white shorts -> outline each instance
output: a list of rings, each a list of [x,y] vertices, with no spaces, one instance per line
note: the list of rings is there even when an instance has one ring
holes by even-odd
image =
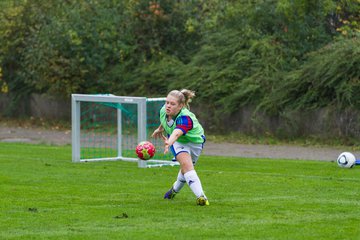
[[[179,154],[183,152],[188,152],[186,153],[190,154],[193,164],[195,165],[202,151],[204,144],[204,143],[197,144],[195,143],[183,143],[175,142],[170,148],[171,151],[174,156],[173,162],[174,161],[176,161],[176,156]]]

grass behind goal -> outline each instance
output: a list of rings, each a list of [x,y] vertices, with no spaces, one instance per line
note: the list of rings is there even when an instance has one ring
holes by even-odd
[[[210,202],[210,207],[195,206],[195,198],[187,186],[171,201],[163,199],[163,195],[175,179],[179,167],[145,168],[138,168],[134,162],[91,162],[80,164],[71,162],[71,146],[58,146],[0,143],[0,239],[307,239],[359,239],[360,203],[358,188],[360,181],[360,166],[353,169],[340,169],[335,163],[316,161],[280,160],[201,156],[197,167],[197,171]]]

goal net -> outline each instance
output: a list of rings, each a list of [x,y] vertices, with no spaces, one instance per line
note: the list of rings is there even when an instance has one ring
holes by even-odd
[[[99,161],[120,160],[137,162],[139,167],[150,167],[168,165],[177,165],[179,163],[172,161],[172,154],[163,154],[164,145],[162,139],[154,139],[149,136],[159,124],[159,111],[161,107],[165,102],[165,98],[151,98],[139,97],[117,96],[109,94],[103,95],[72,94],[72,162],[78,162]],[[153,142],[156,149],[155,156],[150,160],[145,161],[138,159],[135,150],[138,143],[145,140]]]

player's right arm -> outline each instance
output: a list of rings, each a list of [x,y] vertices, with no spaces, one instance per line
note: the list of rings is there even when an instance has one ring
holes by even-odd
[[[154,131],[151,136],[151,137],[156,138],[162,138],[165,142],[166,138],[163,133],[164,131],[164,129],[162,125],[160,124],[158,128],[154,130]]]

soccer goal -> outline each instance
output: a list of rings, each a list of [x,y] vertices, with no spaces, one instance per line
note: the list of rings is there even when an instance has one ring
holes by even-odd
[[[159,111],[161,107],[165,102],[165,98],[156,98],[117,96],[110,94],[99,95],[77,94],[72,94],[72,162],[104,161],[118,160],[136,162],[141,168],[169,165],[177,165],[179,163],[172,161],[172,154],[163,154],[164,145],[162,140],[150,138],[151,133],[159,124]],[[157,149],[155,155],[152,160],[145,161],[138,159],[135,150],[138,143],[146,140],[151,141]]]

